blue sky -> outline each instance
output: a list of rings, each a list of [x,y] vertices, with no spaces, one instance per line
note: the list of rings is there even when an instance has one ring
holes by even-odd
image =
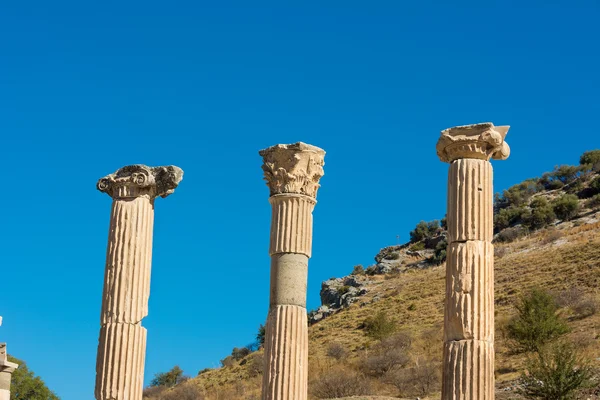
[[[507,138],[513,152],[509,160],[494,163],[497,191],[563,163],[576,163],[582,151],[600,147],[597,117],[600,107],[599,4],[593,1],[463,2],[217,2],[88,2],[59,0],[4,2],[0,7],[0,156],[4,166],[0,239],[2,290],[0,340],[8,342],[10,352],[26,361],[65,400],[92,400],[110,198],[94,189],[97,179],[127,164],[178,165],[186,171],[183,182],[172,197],[157,200],[150,312],[143,324],[149,330],[145,381],[178,363],[191,376],[206,367],[214,367],[234,347],[250,343],[267,312],[269,277],[268,243],[270,211],[258,150],[274,144],[304,141],[327,150],[325,171],[315,212],[314,251],[309,270],[309,309],[319,306],[320,281],[349,273],[355,264],[369,265],[380,248],[406,239],[418,220],[441,218],[445,213],[446,166],[437,159],[434,147],[440,130],[451,126],[488,121],[512,126]]]

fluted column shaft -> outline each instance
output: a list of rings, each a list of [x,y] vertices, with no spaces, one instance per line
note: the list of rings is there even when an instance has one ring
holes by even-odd
[[[147,197],[114,199],[111,214],[101,316],[101,327],[97,361],[96,398],[105,400],[120,399],[141,399],[143,387],[146,335],[146,329],[141,326],[141,321],[148,313],[148,307],[152,250],[152,238],[154,214],[154,200]]]
[[[96,369],[95,396],[97,400],[142,400],[147,331],[141,326],[142,319],[148,315],[148,307],[152,253],[152,241],[154,217],[154,200],[159,195],[164,197],[172,192],[181,179],[183,173],[178,167],[149,167],[136,165],[126,167],[100,180],[98,184],[99,190],[108,193],[113,199],[110,221],[103,292],[102,299],[101,320]]]
[[[494,298],[493,217],[493,172],[489,158],[508,158],[509,149],[504,140],[508,127],[495,127],[491,124],[479,124],[470,126],[453,128],[442,132],[442,136],[438,144],[438,154],[443,161],[449,162],[447,215],[448,233],[448,242],[446,266],[446,290],[444,336],[444,351],[442,400],[494,400]]]
[[[312,212],[316,203],[315,199],[319,178],[324,174],[322,169],[324,152],[316,147],[300,143],[293,145],[279,145],[260,152],[266,161],[263,167],[266,179],[271,190],[270,200],[272,211],[269,252],[271,257],[270,304],[265,333],[265,368],[263,377],[262,400],[306,400],[308,393],[308,326],[306,304],[308,261],[311,255],[313,221]]]
[[[449,243],[447,255],[445,318],[445,334],[443,386],[443,399],[494,399],[494,310],[493,247],[491,243],[493,232],[492,166],[488,161],[472,159],[460,159],[453,162],[450,167],[448,186],[448,232]]]

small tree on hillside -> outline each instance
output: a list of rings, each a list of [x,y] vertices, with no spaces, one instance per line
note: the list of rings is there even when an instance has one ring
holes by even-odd
[[[260,324],[256,338],[256,340],[259,345],[259,347],[263,347],[265,342],[266,328],[263,324]]]
[[[522,218],[524,222],[531,230],[535,230],[540,229],[552,223],[556,218],[553,208],[545,197],[539,197],[531,201],[531,212],[523,214]]]
[[[583,165],[591,165],[593,171],[598,172],[600,171],[600,150],[594,150],[586,152],[580,157],[580,164]]]
[[[521,393],[531,399],[565,400],[573,399],[576,391],[586,386],[593,372],[586,361],[579,357],[573,346],[565,343],[558,343],[540,351],[527,361],[527,374],[523,374],[521,378]]]
[[[30,370],[25,362],[9,356],[8,361],[16,363],[20,366],[13,372],[11,382],[11,389],[10,400],[59,400],[59,397],[54,394],[50,389],[48,389],[43,380],[39,377],[34,375],[34,372]]]
[[[167,387],[172,387],[185,380],[186,379],[183,375],[183,370],[178,366],[174,366],[170,371],[162,373],[156,373],[149,386],[156,387],[162,386]]]
[[[537,351],[545,344],[549,341],[569,331],[568,325],[557,313],[558,308],[554,299],[549,293],[540,289],[534,289],[522,296],[518,303],[516,304],[517,316],[510,321],[507,327],[509,337],[514,340],[522,351]]]
[[[369,337],[380,340],[385,338],[393,334],[396,330],[396,324],[394,320],[390,319],[387,315],[385,311],[379,311],[376,315],[366,318],[363,324],[366,333]]]
[[[580,208],[579,203],[578,197],[574,195],[570,194],[566,194],[556,199],[553,203],[553,208],[554,212],[559,219],[566,221],[573,219],[577,214]]]
[[[441,229],[440,224],[438,220],[428,222],[422,221],[418,223],[414,230],[410,232],[410,241],[414,243],[414,242],[418,242],[431,237],[435,236]]]

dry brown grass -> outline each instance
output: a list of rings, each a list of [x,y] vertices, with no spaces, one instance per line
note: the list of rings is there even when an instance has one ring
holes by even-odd
[[[513,313],[513,304],[520,294],[535,286],[556,292],[578,286],[586,295],[599,299],[600,277],[600,222],[592,224],[574,226],[570,224],[559,227],[560,236],[554,232],[542,231],[513,243],[496,245],[502,249],[502,258],[496,258],[495,270],[496,326],[496,375],[499,386],[518,377],[523,367],[524,355],[514,355],[503,331],[506,322]],[[369,292],[354,305],[310,327],[309,331],[310,349],[309,364],[311,379],[323,374],[339,362],[326,355],[332,343],[338,343],[348,351],[348,356],[343,362],[353,366],[376,342],[366,336],[359,327],[366,318],[383,309],[396,320],[399,330],[410,333],[415,339],[412,350],[413,355],[439,359],[441,353],[441,325],[443,313],[445,269],[444,265],[426,270],[413,271],[389,277],[375,276]],[[260,377],[249,377],[247,366],[236,366],[207,372],[194,379],[195,383],[202,387],[207,400],[218,400],[226,398],[223,394],[214,394],[216,390],[229,395],[228,399],[250,400],[260,392]],[[595,360],[600,356],[600,315],[594,315],[587,318],[569,321],[572,331],[568,336],[582,347],[590,359]],[[394,396],[398,394],[394,387],[378,381],[371,381],[372,393],[385,396]],[[499,398],[508,398],[509,393],[499,393]],[[378,397],[357,397],[357,399],[374,399]],[[376,302],[371,302],[374,297],[381,298]]]

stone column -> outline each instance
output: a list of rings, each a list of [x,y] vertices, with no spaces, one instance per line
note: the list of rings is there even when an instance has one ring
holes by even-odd
[[[146,339],[146,329],[141,326],[141,321],[148,313],[154,213],[154,199],[159,196],[165,197],[172,193],[182,179],[183,171],[176,166],[158,167],[149,167],[142,165],[130,165],[122,168],[98,181],[97,188],[113,198],[109,232],[101,316],[101,325],[97,357],[95,396],[96,400],[142,400]]]
[[[308,261],[311,255],[312,237],[312,212],[316,202],[316,196],[323,170],[325,152],[319,148],[299,142],[295,144],[274,146],[259,152],[264,161],[263,169],[271,197],[272,213],[270,240],[271,270],[270,303],[265,340],[265,370],[263,376],[262,400],[307,400],[308,359],[308,326],[306,306],[306,297]]]
[[[17,363],[8,362],[8,356],[6,347],[6,343],[0,343],[0,400],[10,400],[10,389],[12,374],[18,367]],[[0,317],[0,326],[2,323],[2,317]]]
[[[510,149],[504,140],[509,126],[494,127],[492,122],[451,128],[443,131],[437,145],[437,154],[443,162],[449,162],[447,217],[448,225],[448,247],[447,251],[443,379],[442,400],[485,400],[494,399],[494,252],[491,242],[493,237],[493,176],[490,158],[505,159],[509,156]]]

